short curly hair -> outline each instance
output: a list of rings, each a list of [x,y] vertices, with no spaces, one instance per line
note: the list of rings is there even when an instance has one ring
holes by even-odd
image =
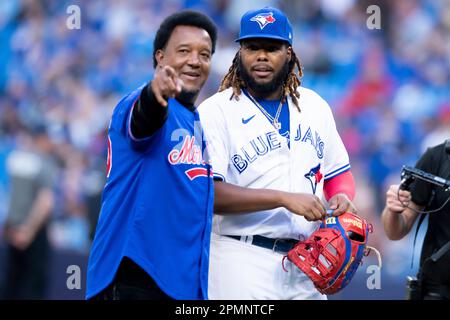
[[[157,51],[165,48],[168,42],[173,31],[176,27],[180,25],[197,27],[205,30],[209,35],[211,39],[212,45],[212,52],[214,54],[217,40],[217,28],[213,21],[208,17],[202,13],[196,11],[190,10],[183,10],[167,17],[161,24],[157,32],[154,40],[153,49],[153,65],[155,69],[157,65],[157,61],[155,56]]]

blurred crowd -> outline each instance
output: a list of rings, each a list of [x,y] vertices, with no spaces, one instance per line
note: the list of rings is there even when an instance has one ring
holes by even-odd
[[[0,228],[5,222],[12,195],[10,183],[17,166],[11,164],[11,157],[21,160],[20,172],[33,165],[23,151],[37,149],[36,139],[43,133],[51,144],[44,152],[54,160],[54,204],[48,230],[52,248],[74,250],[87,254],[100,206],[101,193],[105,182],[106,148],[106,131],[113,108],[124,94],[152,78],[152,42],[158,26],[166,16],[183,8],[192,8],[207,13],[219,26],[218,48],[214,56],[211,75],[199,98],[199,103],[218,89],[219,82],[228,69],[238,47],[234,42],[242,13],[265,4],[278,7],[287,13],[294,27],[294,48],[304,68],[303,85],[315,90],[328,101],[333,110],[341,136],[348,150],[357,185],[356,203],[360,214],[370,219],[378,230],[370,242],[379,247],[385,258],[385,265],[393,274],[405,272],[412,247],[409,240],[392,244],[383,234],[379,220],[388,184],[398,183],[402,165],[413,165],[425,148],[437,144],[450,137],[450,0],[421,1],[417,0],[376,1],[336,0],[305,1],[293,0],[278,1],[236,0],[63,0],[9,0],[0,2],[0,128]],[[369,14],[365,10],[375,3],[380,9],[380,29],[369,29],[366,24]],[[80,29],[69,29],[67,23],[70,13],[65,12],[70,5],[78,5],[81,13]]]

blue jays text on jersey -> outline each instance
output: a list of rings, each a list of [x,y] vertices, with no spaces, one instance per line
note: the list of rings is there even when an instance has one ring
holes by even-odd
[[[231,162],[236,170],[240,173],[243,173],[248,167],[251,164],[259,157],[263,156],[274,150],[281,148],[283,142],[279,140],[279,135],[274,131],[270,131],[251,140],[240,148],[241,153],[235,154],[231,156]],[[309,143],[315,150],[318,159],[322,159],[324,155],[324,149],[325,145],[317,131],[313,131],[309,126],[304,133],[302,131],[301,124],[299,124],[293,139],[294,142],[298,142]],[[289,139],[290,134],[287,134],[285,138]]]
[[[175,99],[168,99],[169,116],[163,126],[150,137],[138,140],[132,137],[130,126],[130,122],[133,105],[140,95],[142,87],[121,100],[115,109],[109,129],[108,178],[103,194],[101,211],[88,263],[87,298],[94,296],[111,283],[123,257],[128,257],[146,271],[166,294],[177,299],[207,299],[207,289],[210,235],[213,204],[213,186],[211,167],[206,158],[206,143],[203,138],[197,111],[191,111],[183,106]]]

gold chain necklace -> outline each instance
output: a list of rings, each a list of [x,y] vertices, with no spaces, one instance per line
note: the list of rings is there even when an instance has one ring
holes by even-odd
[[[281,124],[278,120],[279,116],[280,116],[283,105],[283,99],[280,99],[280,103],[277,110],[275,117],[272,117],[258,101],[247,91],[248,95],[250,99],[260,110],[265,116],[271,120],[273,125],[276,128],[274,129],[280,130],[281,128]]]

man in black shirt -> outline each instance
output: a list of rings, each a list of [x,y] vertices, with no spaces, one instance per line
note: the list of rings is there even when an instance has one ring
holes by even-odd
[[[445,251],[450,240],[450,201],[447,201],[450,196],[450,191],[416,178],[410,187],[410,191],[399,189],[400,185],[392,185],[387,192],[386,206],[382,214],[382,220],[385,231],[390,240],[399,240],[408,234],[421,211],[436,211],[430,213],[427,232],[425,237],[421,255],[418,278],[420,282],[422,299],[450,299],[450,250]],[[446,142],[428,149],[417,162],[416,168],[439,177],[446,179],[450,179],[450,142]],[[442,248],[443,254],[437,259],[430,257]]]

